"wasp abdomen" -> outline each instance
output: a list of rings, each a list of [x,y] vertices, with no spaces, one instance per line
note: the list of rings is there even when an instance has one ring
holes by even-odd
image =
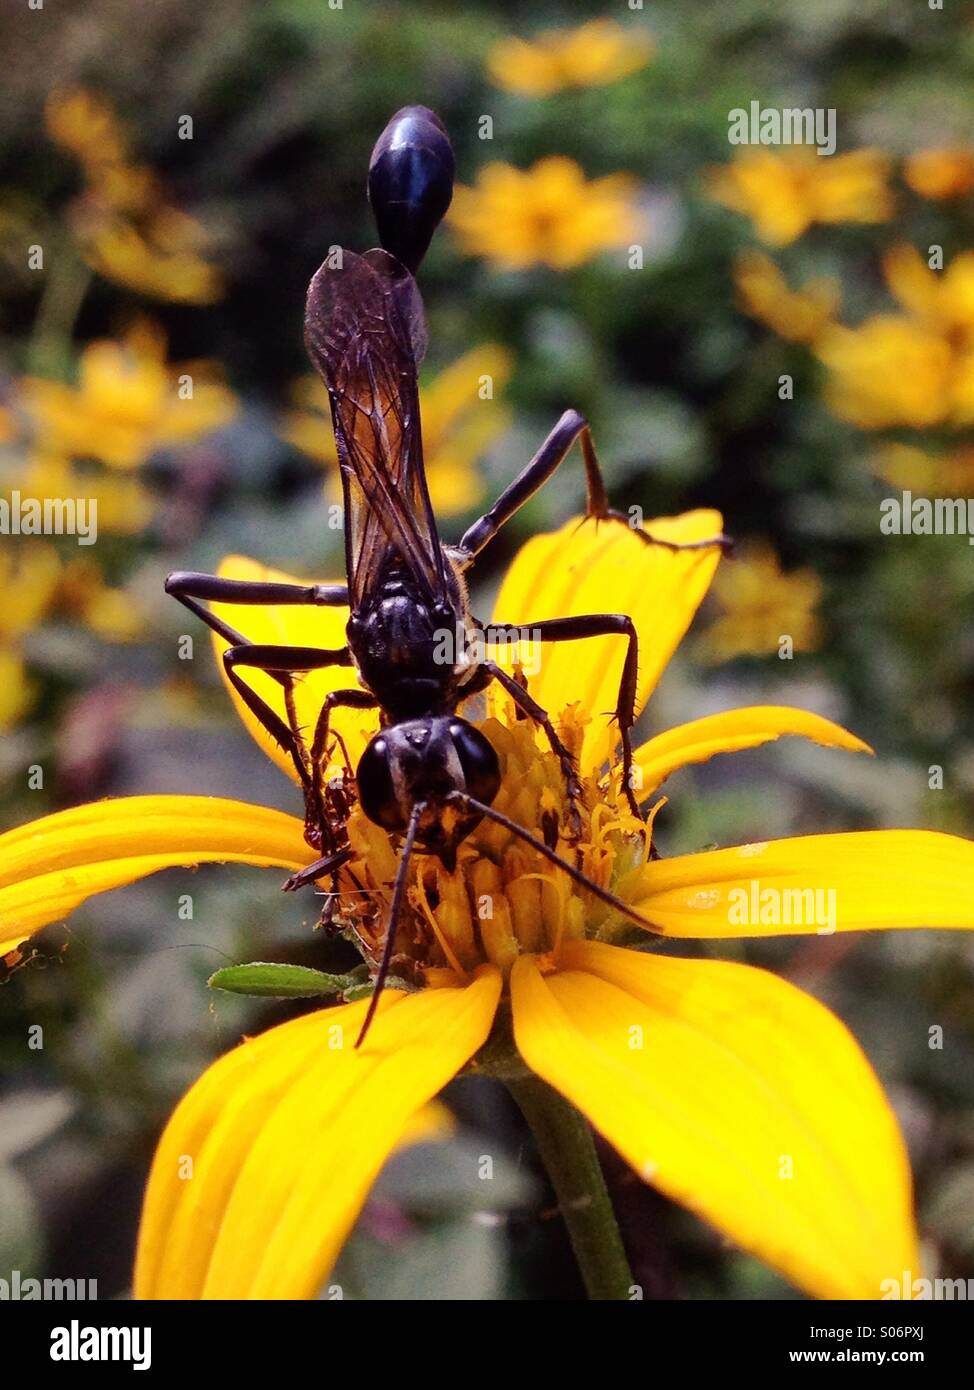
[[[390,120],[373,149],[368,176],[368,191],[382,247],[414,274],[425,254],[433,235],[452,199],[455,166],[452,148],[444,127],[434,112],[422,106],[410,106],[402,109]]]

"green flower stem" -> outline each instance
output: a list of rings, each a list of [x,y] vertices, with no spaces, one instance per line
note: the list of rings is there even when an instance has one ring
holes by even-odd
[[[590,1300],[629,1300],[634,1283],[589,1126],[581,1114],[544,1082],[531,1074],[518,1078],[506,1077],[506,1084],[529,1125],[554,1188]]]
[[[65,376],[69,368],[71,339],[76,322],[93,277],[92,272],[80,257],[70,237],[64,236],[47,247],[48,266],[41,300],[35,320],[27,353],[27,365],[29,374],[58,378]]]

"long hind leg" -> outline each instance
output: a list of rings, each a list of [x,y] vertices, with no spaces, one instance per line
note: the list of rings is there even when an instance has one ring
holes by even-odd
[[[586,478],[586,516],[622,523],[647,544],[661,546],[672,551],[691,551],[718,547],[729,550],[732,541],[723,534],[697,541],[677,542],[664,539],[633,526],[626,515],[610,507],[604,481],[587,420],[578,411],[568,410],[561,417],[538,451],[521,472],[503,491],[493,506],[467,529],[457,546],[465,562],[469,563],[493,538],[503,526],[555,472],[568,454],[576,439],[580,441]]]

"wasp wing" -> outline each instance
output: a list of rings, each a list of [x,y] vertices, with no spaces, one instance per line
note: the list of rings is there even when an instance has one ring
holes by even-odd
[[[352,611],[359,610],[393,558],[409,570],[433,603],[445,597],[446,583],[443,554],[436,528],[424,472],[416,368],[425,351],[426,333],[421,297],[413,277],[390,255],[378,249],[361,256],[343,250],[339,264],[324,263],[311,281],[307,299],[305,341],[311,358],[329,392],[344,495],[346,563]]]

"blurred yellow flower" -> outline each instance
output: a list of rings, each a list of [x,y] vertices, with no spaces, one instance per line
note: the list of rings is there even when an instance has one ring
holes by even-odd
[[[890,169],[889,157],[877,149],[864,149],[841,155],[822,157],[805,147],[793,147],[775,154],[765,149],[752,149],[737,156],[731,163],[711,168],[708,179],[708,195],[717,202],[750,218],[759,237],[770,245],[785,245],[797,239],[814,224],[851,222],[872,223],[887,221],[894,205],[887,185]]]
[[[935,495],[941,497],[974,496],[974,445],[960,447],[943,454],[934,454],[916,446],[890,442],[876,451],[870,462],[874,475],[899,490],[908,490],[918,494]]]
[[[140,635],[147,618],[137,601],[126,592],[107,586],[100,564],[88,553],[63,561],[52,543],[35,539],[15,550],[8,544],[0,546],[0,591],[4,600],[0,614],[0,730],[11,727],[26,713],[32,703],[33,691],[19,647],[20,639],[52,616],[79,623],[106,641],[126,642]],[[151,514],[150,500],[131,476],[109,476],[107,481],[119,487],[115,508],[104,506],[104,490],[95,476],[74,471],[68,461],[50,458],[33,460],[26,471],[19,470],[15,484],[24,494],[35,498],[81,496],[98,499],[98,531],[131,533],[144,527]]]
[[[780,268],[764,253],[752,249],[740,255],[735,263],[734,278],[743,308],[752,317],[765,324],[781,337],[794,342],[813,343],[833,319],[841,304],[841,287],[836,279],[825,277],[809,281],[801,290],[791,290]]]
[[[722,662],[741,655],[780,655],[785,639],[790,639],[791,651],[813,651],[821,644],[822,630],[815,611],[823,593],[822,581],[812,569],[803,569],[784,573],[772,548],[762,543],[742,547],[732,563],[720,567],[712,591],[721,612],[700,638],[702,655],[712,662]]]
[[[489,343],[473,348],[421,386],[421,418],[426,469],[434,511],[443,516],[461,514],[477,504],[485,492],[475,462],[509,425],[510,411],[495,398],[508,383],[512,370],[512,355],[499,345]],[[328,486],[334,498],[341,497],[327,390],[319,378],[308,376],[296,382],[292,393],[297,407],[284,418],[282,434],[295,448],[332,468]]]
[[[48,498],[83,497],[97,503],[98,534],[137,535],[149,525],[154,511],[153,499],[136,474],[99,467],[80,466],[74,460],[48,452],[37,452],[17,481],[22,493],[42,500]]]
[[[111,107],[96,94],[83,88],[52,92],[44,108],[47,131],[53,141],[74,155],[86,168],[123,163],[126,159],[127,139],[123,127]]]
[[[121,342],[105,340],[89,344],[81,353],[77,387],[39,378],[23,378],[18,389],[25,406],[37,424],[37,444],[42,453],[93,457],[118,470],[137,468],[158,447],[192,440],[230,422],[238,409],[234,395],[216,380],[212,365],[204,363],[171,367],[166,364],[166,339],[159,329],[143,322],[136,325]]]
[[[624,27],[612,19],[598,18],[573,29],[558,29],[541,32],[531,41],[511,36],[498,41],[489,52],[487,62],[489,74],[497,86],[529,96],[542,97],[570,87],[585,87],[609,84],[644,67],[655,53],[655,42],[646,32]]]
[[[194,219],[174,209],[167,209],[154,217],[145,230],[118,218],[106,218],[88,234],[84,233],[86,262],[99,274],[128,288],[155,298],[201,305],[213,303],[222,296],[221,275],[198,253],[206,239],[202,226]]]
[[[0,548],[0,592],[3,596],[3,603],[0,607],[0,642],[7,643],[17,640],[36,626],[46,615],[56,593],[60,570],[57,554],[53,546],[33,538],[29,545],[25,543],[17,550],[13,550],[7,540]]]
[[[34,694],[19,646],[20,639],[44,619],[55,598],[60,570],[56,550],[46,542],[34,542],[15,551],[8,543],[0,547],[0,593],[4,596],[0,609],[0,732],[13,728],[30,709]]]
[[[856,328],[834,325],[817,341],[816,352],[830,372],[825,394],[829,407],[840,417],[866,430],[898,426],[925,428],[945,424],[964,426],[974,420],[974,252],[960,253],[944,271],[933,270],[913,245],[896,245],[884,256],[883,266],[887,285],[906,313],[875,315]]]
[[[125,128],[109,105],[94,93],[84,89],[52,93],[45,106],[46,129],[54,142],[75,156],[81,165],[88,188],[111,207],[133,213],[143,212],[162,198],[158,182],[150,169],[130,164],[127,153],[128,137]]]
[[[493,162],[481,169],[476,187],[457,186],[448,218],[467,254],[486,257],[501,269],[518,270],[540,263],[561,270],[577,267],[606,249],[626,245],[638,239],[643,225],[635,204],[637,181],[620,173],[588,181],[578,163],[564,156],[548,156],[524,171],[505,163]]]
[[[961,348],[946,335],[910,316],[878,315],[854,329],[836,326],[826,331],[816,346],[817,355],[830,372],[824,393],[828,406],[836,415],[863,429],[904,426],[924,428],[947,422],[962,424],[974,419],[974,350]]]
[[[70,221],[87,263],[101,275],[138,292],[166,300],[198,304],[213,303],[222,293],[222,276],[206,259],[208,237],[200,222],[167,203],[159,181],[152,171],[128,160],[128,135],[109,105],[90,90],[79,89],[51,94],[44,109],[50,137],[79,160],[85,179],[85,191],[70,209]]]
[[[948,334],[955,333],[964,344],[974,342],[974,251],[958,254],[945,269],[933,270],[913,245],[902,244],[892,248],[884,258],[883,264],[886,281],[891,291],[903,307],[918,318]]]
[[[932,200],[944,200],[964,196],[974,191],[974,150],[964,146],[955,146],[918,151],[907,159],[904,168],[904,177],[907,184],[921,197]]]
[[[0,645],[0,732],[6,732],[15,727],[29,710],[34,700],[34,692],[22,658],[16,650]]]
[[[106,584],[102,570],[96,561],[86,556],[70,560],[64,568],[61,578],[59,600],[65,613],[82,624],[96,635],[110,642],[128,642],[138,637],[145,627],[146,618],[140,607],[131,595],[120,589],[113,588]]]

